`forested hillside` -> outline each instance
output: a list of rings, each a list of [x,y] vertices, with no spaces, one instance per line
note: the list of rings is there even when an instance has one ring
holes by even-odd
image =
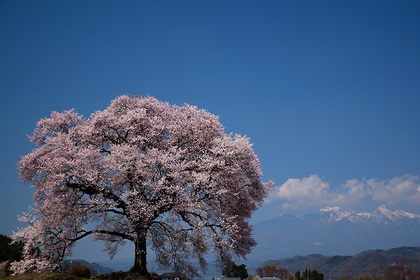
[[[0,234],[0,263],[6,261],[13,260],[11,261],[20,259],[22,250],[22,244],[19,243],[15,244],[11,244],[12,240],[10,237],[3,235]]]

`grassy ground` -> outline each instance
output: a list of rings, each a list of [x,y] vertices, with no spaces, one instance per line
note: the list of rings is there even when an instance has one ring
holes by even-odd
[[[43,272],[41,273],[30,273],[18,275],[3,276],[3,278],[0,273],[0,280],[90,280],[87,278],[80,278],[72,275],[60,273],[52,272]],[[107,280],[151,280],[151,277],[140,276],[126,272],[115,272],[105,275],[101,275],[96,278],[92,278],[90,279]]]
[[[5,268],[7,263],[7,262],[0,263],[0,280],[87,280],[91,279],[104,280],[152,280],[152,277],[148,276],[139,276],[130,272],[113,272],[109,274],[96,276],[91,278],[83,278],[74,276],[69,274],[53,272],[31,273],[22,274],[18,275],[10,275],[6,276]]]
[[[81,278],[66,274],[57,273],[49,272],[45,272],[41,273],[32,273],[17,275],[11,276],[7,276],[0,279],[7,280],[78,280],[87,279],[85,278]]]

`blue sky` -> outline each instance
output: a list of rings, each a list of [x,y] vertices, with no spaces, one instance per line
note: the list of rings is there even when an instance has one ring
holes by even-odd
[[[362,211],[372,211],[382,204],[394,210],[399,209],[420,214],[420,97],[420,3],[416,1],[43,1],[2,0],[0,4],[0,108],[2,138],[0,210],[1,214],[0,233],[9,235],[20,225],[15,216],[28,208],[32,200],[32,191],[19,182],[16,166],[20,157],[34,149],[25,136],[31,134],[38,120],[49,115],[52,110],[62,111],[73,108],[87,117],[97,110],[104,110],[115,96],[125,94],[150,95],[173,104],[190,103],[218,115],[227,131],[249,136],[262,165],[265,180],[274,179],[276,187],[267,204],[255,214],[255,222],[285,212],[306,213],[328,206],[340,206]]]

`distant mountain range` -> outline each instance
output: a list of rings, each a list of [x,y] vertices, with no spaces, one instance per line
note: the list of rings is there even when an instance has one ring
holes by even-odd
[[[376,269],[376,273],[382,274],[387,268],[393,265],[403,265],[415,272],[420,270],[420,247],[400,247],[388,250],[379,250],[365,251],[354,256],[323,256],[318,254],[305,256],[298,256],[290,258],[266,261],[264,265],[275,263],[280,267],[285,268],[293,275],[298,269],[301,272],[307,269],[316,270],[324,274],[324,279],[336,279],[340,276],[351,276],[356,278],[357,276],[371,273],[372,269]]]
[[[299,255],[307,255],[318,253],[325,255],[353,255],[365,250],[381,248],[386,249],[404,246],[420,246],[420,216],[400,210],[392,211],[381,205],[376,211],[369,213],[357,213],[351,210],[334,207],[322,209],[318,212],[299,217],[291,214],[283,214],[267,221],[254,225],[255,235],[258,244],[248,258],[250,260],[260,260],[275,259]]]

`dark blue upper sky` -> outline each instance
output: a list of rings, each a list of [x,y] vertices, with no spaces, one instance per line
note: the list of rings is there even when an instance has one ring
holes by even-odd
[[[37,121],[55,110],[60,111],[73,108],[87,117],[96,110],[104,110],[117,95],[128,94],[150,95],[173,104],[190,103],[218,115],[228,131],[249,136],[260,159],[265,180],[274,179],[278,191],[256,216],[260,219],[286,211],[309,211],[332,203],[369,212],[381,204],[420,214],[420,92],[420,1],[126,1],[42,1],[2,0],[0,4],[0,66],[1,167],[0,234],[9,234],[19,226],[16,216],[31,204],[32,190],[20,185],[16,166],[20,157],[34,148],[25,136],[32,133]],[[300,198],[292,192],[303,186],[317,194]],[[283,184],[292,177],[292,184]]]

